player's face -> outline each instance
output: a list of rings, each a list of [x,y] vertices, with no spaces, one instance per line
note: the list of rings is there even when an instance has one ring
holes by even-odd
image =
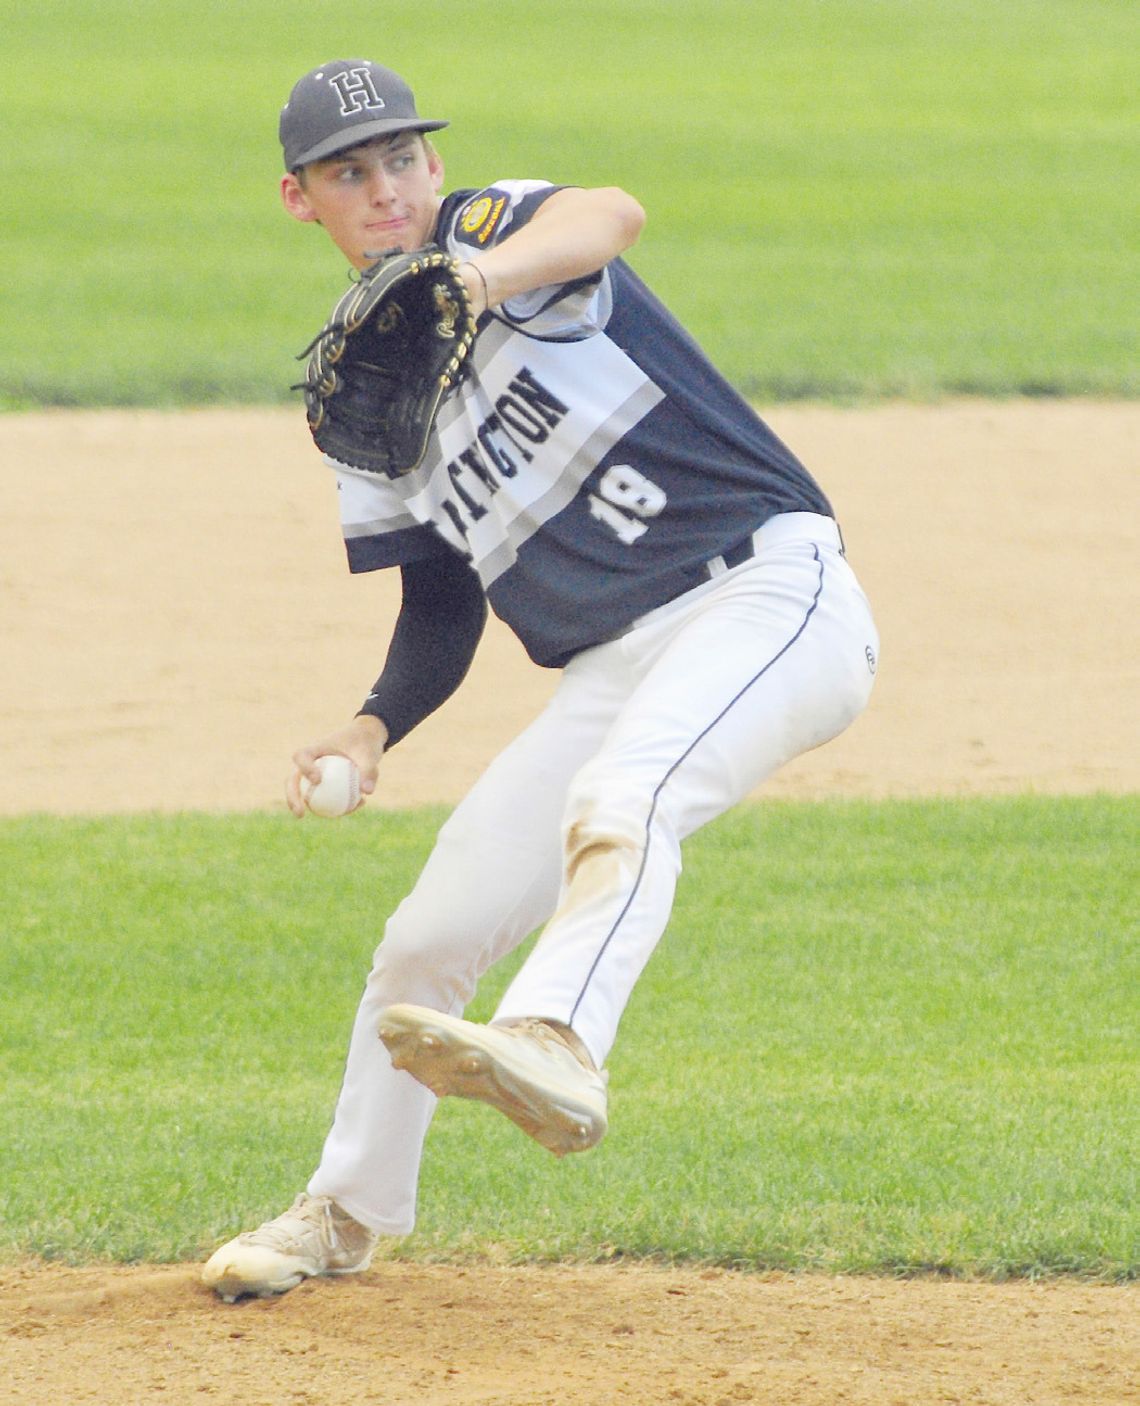
[[[328,160],[307,165],[302,178],[292,173],[282,178],[282,199],[288,212],[299,220],[319,222],[346,257],[359,270],[369,265],[377,255],[398,247],[408,251],[428,243],[434,230],[444,169],[437,153],[415,132],[356,146]]]

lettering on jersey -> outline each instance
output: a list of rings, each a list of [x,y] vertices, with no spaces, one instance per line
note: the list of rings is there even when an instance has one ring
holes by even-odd
[[[529,369],[523,367],[509,384],[507,393],[500,396],[496,402],[496,409],[503,420],[534,443],[541,444],[549,437],[549,433],[568,412],[568,407],[538,382]]]
[[[346,117],[355,112],[384,109],[386,105],[376,89],[370,71],[365,67],[355,67],[329,78],[329,83],[336,91],[340,100],[341,115]]]
[[[470,527],[487,515],[486,502],[500,490],[504,481],[517,477],[520,461],[531,462],[535,456],[528,445],[542,445],[570,409],[523,366],[496,400],[494,411],[479,424],[473,440],[445,466],[457,502],[445,498],[441,506],[464,539]]]
[[[464,234],[474,236],[480,245],[486,244],[493,234],[500,221],[507,204],[506,197],[500,197],[495,201],[489,196],[482,196],[467,209],[460,222],[460,227]]]

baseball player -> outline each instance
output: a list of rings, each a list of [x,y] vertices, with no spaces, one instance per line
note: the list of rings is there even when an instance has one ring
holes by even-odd
[[[444,402],[421,465],[403,476],[363,472],[332,461],[350,570],[400,569],[403,597],[384,665],[356,718],[294,755],[287,804],[302,817],[301,785],[321,756],[340,753],[359,764],[365,795],[375,788],[383,755],[461,685],[491,608],[513,629],[536,664],[562,671],[553,701],[493,763],[447,821],[415,887],[389,918],[358,1010],[334,1121],[307,1189],[283,1215],[227,1243],[210,1258],[202,1277],[225,1298],[285,1292],[306,1277],[364,1270],[379,1239],[412,1230],[421,1150],[438,1095],[485,1101],[558,1156],[593,1147],[607,1130],[606,1061],[627,1001],[670,916],[684,838],[737,802],[786,761],[837,736],[867,705],[876,665],[877,633],[826,496],[805,468],[709,363],[700,348],[619,256],[639,238],[645,213],[623,190],[559,187],[537,179],[506,179],[444,195],[444,164],[426,134],[448,124],[419,117],[409,86],[395,73],[367,60],[341,60],[312,71],[296,84],[281,117],[284,209],[299,221],[318,222],[358,271],[386,252],[434,243],[456,256],[479,323],[467,375]],[[488,1025],[461,1018],[482,973],[541,926],[543,932]]]

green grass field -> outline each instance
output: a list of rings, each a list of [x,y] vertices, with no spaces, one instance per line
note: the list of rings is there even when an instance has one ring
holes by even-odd
[[[1135,140],[1135,5],[1121,0],[810,0],[794,6],[763,0],[565,0],[555,7],[532,0],[424,0],[397,23],[358,0],[327,7],[255,0],[176,7],[161,0],[46,0],[5,15],[5,53],[13,80],[0,93],[8,216],[0,236],[5,281],[0,407],[283,401],[298,373],[291,356],[311,338],[343,284],[343,263],[317,230],[288,221],[277,201],[276,113],[295,78],[322,59],[364,52],[410,75],[424,112],[453,120],[439,139],[453,187],[514,175],[627,186],[647,204],[651,222],[632,258],[740,387],[760,398],[1048,394],[1136,395],[1138,145]]]
[[[1135,857],[1140,805],[1135,798],[1025,799],[961,802],[771,804],[746,807],[693,838],[674,920],[635,994],[611,1060],[612,1132],[595,1152],[559,1163],[486,1108],[445,1102],[429,1135],[419,1228],[392,1252],[418,1258],[643,1256],[741,1266],[993,1276],[1071,1274],[1126,1280],[1138,1270]],[[313,1168],[337,1091],[348,1029],[381,919],[414,878],[441,814],[427,811],[300,826],[280,816],[11,820],[0,823],[6,937],[0,957],[5,1006],[0,1036],[0,1257],[192,1259],[235,1230],[282,1208]],[[471,1014],[486,1019],[510,972],[509,962],[487,978]]]

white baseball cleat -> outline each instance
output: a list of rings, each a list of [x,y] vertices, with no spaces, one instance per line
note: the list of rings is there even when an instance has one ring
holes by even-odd
[[[405,1070],[438,1095],[477,1099],[499,1110],[556,1156],[589,1149],[600,1141],[607,1129],[606,1075],[598,1071],[572,1032],[539,1019],[483,1026],[419,1006],[401,1004],[387,1008],[380,1015],[379,1035],[391,1054],[394,1067]]]
[[[203,1268],[201,1281],[230,1303],[242,1296],[266,1297],[287,1292],[307,1277],[355,1273],[367,1269],[379,1237],[344,1212],[331,1197],[300,1195],[289,1210],[251,1232],[242,1233],[217,1250]]]

